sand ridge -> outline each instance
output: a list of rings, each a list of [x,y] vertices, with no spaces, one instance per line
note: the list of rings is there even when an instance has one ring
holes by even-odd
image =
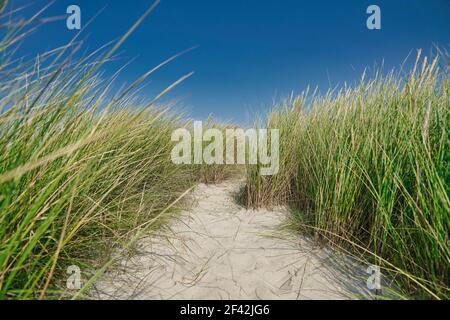
[[[91,291],[93,297],[99,299],[331,299],[370,298],[370,293],[366,287],[366,279],[365,268],[356,264],[332,250],[319,247],[307,239],[285,231],[281,231],[279,227],[289,213],[286,208],[248,210],[238,205],[234,198],[243,182],[240,181],[228,181],[215,185],[199,184],[189,197],[194,202],[191,209],[182,212],[169,224],[169,228],[151,236],[139,240],[137,244],[137,253],[129,258],[123,258],[119,268],[115,267],[104,274]]]

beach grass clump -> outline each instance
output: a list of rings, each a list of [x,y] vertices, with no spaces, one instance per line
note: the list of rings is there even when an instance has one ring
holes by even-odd
[[[69,297],[77,292],[66,289],[67,268],[72,265],[79,266],[85,278],[112,261],[112,256],[124,249],[129,249],[138,236],[155,229],[162,224],[169,215],[177,209],[183,196],[200,180],[220,180],[214,170],[214,179],[199,165],[176,165],[171,160],[172,141],[170,136],[174,130],[187,125],[188,121],[157,102],[160,98],[188,76],[182,77],[155,98],[144,99],[137,96],[146,77],[174,58],[169,59],[147,72],[129,86],[118,89],[114,86],[115,74],[110,79],[102,76],[102,66],[114,58],[114,53],[137,26],[153,9],[154,5],[116,42],[81,57],[76,54],[80,44],[75,39],[67,45],[43,54],[30,61],[14,58],[15,44],[25,38],[30,19],[3,32],[0,49],[0,299],[27,299]]]
[[[237,157],[237,144],[236,140],[233,140],[234,146],[233,152],[234,156],[234,162],[231,164],[226,162],[227,152],[226,132],[237,128],[234,124],[227,122],[221,122],[215,119],[210,115],[206,121],[202,125],[204,126],[204,130],[215,129],[221,131],[221,139],[219,136],[219,141],[215,141],[216,138],[206,139],[200,137],[202,140],[202,153],[204,158],[204,153],[209,144],[217,142],[222,146],[222,155],[216,163],[208,163],[203,159],[203,163],[200,165],[195,165],[196,172],[201,182],[207,184],[219,183],[225,180],[236,179],[242,178],[245,171],[245,165],[237,163],[236,159]],[[194,155],[192,155],[192,163],[195,163]],[[191,150],[195,150],[194,142]],[[214,156],[217,150],[214,150],[212,153]],[[191,134],[195,137],[195,132]]]
[[[260,176],[255,166],[247,167],[247,183],[244,193],[246,205],[254,207],[287,203],[294,208],[293,223],[304,230],[308,230],[318,238],[355,253],[362,253],[368,262],[382,266],[398,284],[406,296],[421,298],[450,298],[450,250],[449,241],[450,211],[449,188],[450,174],[449,121],[450,87],[447,70],[439,71],[438,60],[419,59],[421,53],[408,76],[403,77],[393,72],[387,75],[377,74],[371,79],[362,78],[356,87],[348,87],[323,95],[306,93],[286,101],[267,116],[267,127],[280,129],[280,169],[277,175],[266,177]]]
[[[137,100],[129,96],[107,100],[102,82],[95,77],[84,79],[84,70],[79,66],[75,69],[62,70],[54,77],[54,71],[36,78],[19,76],[1,83],[1,106],[4,110],[0,115],[0,263],[0,298],[33,298],[44,295],[51,287],[53,276],[64,272],[67,265],[76,264],[81,267],[91,262],[100,263],[99,255],[107,254],[111,248],[126,243],[138,229],[158,224],[157,215],[198,179],[193,167],[173,164],[170,158],[172,143],[170,139],[172,131],[180,125],[180,120],[165,109],[140,105]]]

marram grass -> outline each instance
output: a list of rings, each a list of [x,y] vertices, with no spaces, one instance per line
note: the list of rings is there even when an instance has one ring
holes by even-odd
[[[145,103],[134,94],[143,80],[166,61],[146,73],[128,88],[113,94],[112,83],[100,79],[100,68],[153,8],[153,5],[113,47],[98,59],[88,56],[76,62],[68,51],[75,43],[43,55],[36,61],[28,62],[13,60],[9,53],[26,34],[21,28],[5,31],[0,47],[0,299],[65,298],[75,293],[65,290],[66,269],[71,265],[77,265],[83,270],[104,270],[115,250],[125,248],[143,232],[158,227],[177,202],[198,181],[213,182],[230,175],[227,166],[174,165],[169,157],[173,144],[170,140],[173,130],[182,126],[189,127],[190,123],[172,115],[167,109],[155,107],[155,101]],[[363,254],[370,263],[381,265],[407,297],[449,299],[450,265],[449,233],[450,215],[449,186],[449,126],[450,82],[445,72],[439,72],[435,59],[429,63],[424,58],[405,79],[392,75],[362,81],[359,86],[323,96],[305,94],[287,101],[278,109],[269,114],[266,127],[280,130],[280,171],[274,177],[260,176],[258,166],[247,166],[247,183],[243,195],[247,205],[253,207],[286,203],[294,207],[292,225],[344,249]],[[223,127],[211,122],[207,126]]]
[[[27,105],[41,92],[42,86],[39,80],[25,88],[20,89],[17,97],[11,95],[3,98],[3,106],[12,105],[9,109],[0,115],[0,221],[0,298],[31,298],[42,297],[51,287],[53,276],[64,273],[67,265],[76,264],[82,268],[92,260],[99,262],[98,255],[126,242],[139,226],[152,218],[194,182],[195,172],[191,167],[174,165],[170,160],[171,132],[179,125],[179,120],[170,116],[165,110],[142,109],[131,100],[114,101],[114,105],[100,111],[96,106],[103,105],[102,96],[95,91],[96,85],[88,80],[81,88],[74,89],[80,80],[75,76],[71,79],[58,79],[53,82],[54,86],[31,108]]]
[[[394,279],[404,295],[411,297],[448,299],[450,295],[450,246],[449,242],[450,210],[449,192],[450,170],[449,125],[450,85],[447,70],[439,71],[437,60],[418,59],[409,76],[402,78],[393,73],[387,76],[376,75],[372,80],[363,80],[356,88],[345,88],[336,93],[330,93],[324,96],[305,94],[287,101],[268,116],[267,127],[280,129],[280,172],[272,177],[259,176],[257,167],[247,167],[247,184],[244,193],[246,204],[253,207],[285,203],[294,207],[293,224],[305,230],[310,230],[316,236],[345,249],[364,254],[369,262],[385,267],[384,272]]]
[[[14,60],[10,53],[14,48],[14,42],[27,33],[21,28],[6,31],[0,47],[0,294],[0,299],[25,299],[69,297],[78,292],[66,291],[67,266],[76,265],[83,271],[84,279],[110,261],[113,252],[130,247],[130,242],[145,231],[158,227],[175,207],[175,203],[199,180],[218,180],[227,168],[213,169],[200,166],[176,165],[171,160],[170,153],[173,146],[171,135],[176,128],[187,125],[186,121],[174,115],[164,107],[156,107],[156,100],[186,77],[181,78],[154,100],[147,103],[135,95],[144,79],[172,58],[152,69],[124,90],[112,90],[112,81],[103,81],[100,73],[102,64],[107,63],[129,34],[151,10],[153,5],[112,48],[105,47],[76,61],[72,56],[77,48],[75,42],[40,56],[36,61]]]

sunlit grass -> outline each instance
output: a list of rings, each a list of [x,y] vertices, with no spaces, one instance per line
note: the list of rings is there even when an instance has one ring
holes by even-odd
[[[419,59],[409,76],[403,78],[393,73],[382,77],[380,72],[373,79],[363,80],[354,88],[345,88],[336,93],[329,93],[324,96],[306,93],[288,100],[268,116],[267,127],[280,129],[280,172],[272,177],[261,177],[254,166],[248,167],[245,201],[249,207],[287,203],[296,208],[295,224],[336,245],[362,252],[370,262],[383,266],[398,283],[406,295],[421,298],[448,298],[450,294],[450,256],[449,237],[450,215],[449,186],[449,125],[450,83],[446,71],[438,71],[437,60],[429,61]]]
[[[174,203],[199,180],[209,178],[201,166],[179,165],[172,163],[170,153],[172,148],[171,133],[178,127],[185,126],[187,122],[164,107],[156,105],[159,98],[188,76],[181,77],[155,98],[147,101],[137,95],[145,78],[179,54],[151,69],[123,90],[113,89],[113,79],[105,80],[101,75],[102,65],[110,60],[114,53],[130,34],[153,9],[154,5],[118,41],[80,58],[74,59],[78,45],[74,40],[67,46],[43,54],[33,61],[14,60],[14,43],[25,34],[28,21],[5,32],[1,43],[0,92],[0,299],[55,298],[69,296],[75,292],[65,292],[66,266],[77,265],[84,271],[93,271],[111,261],[111,254],[116,250],[129,247],[136,236],[155,228],[164,221],[166,214],[175,208]]]

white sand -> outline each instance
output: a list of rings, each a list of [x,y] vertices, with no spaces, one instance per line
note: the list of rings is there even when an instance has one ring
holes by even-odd
[[[237,205],[233,198],[240,185],[238,181],[229,181],[216,185],[200,185],[193,191],[191,198],[194,203],[191,210],[183,212],[170,224],[170,230],[139,240],[137,246],[139,252],[128,259],[122,259],[120,268],[114,267],[104,275],[91,292],[93,297],[99,299],[327,299],[368,298],[365,268],[338,254],[332,250],[316,246],[306,239],[286,232],[280,232],[278,228],[288,213],[286,209],[281,208],[274,210],[247,210]]]

